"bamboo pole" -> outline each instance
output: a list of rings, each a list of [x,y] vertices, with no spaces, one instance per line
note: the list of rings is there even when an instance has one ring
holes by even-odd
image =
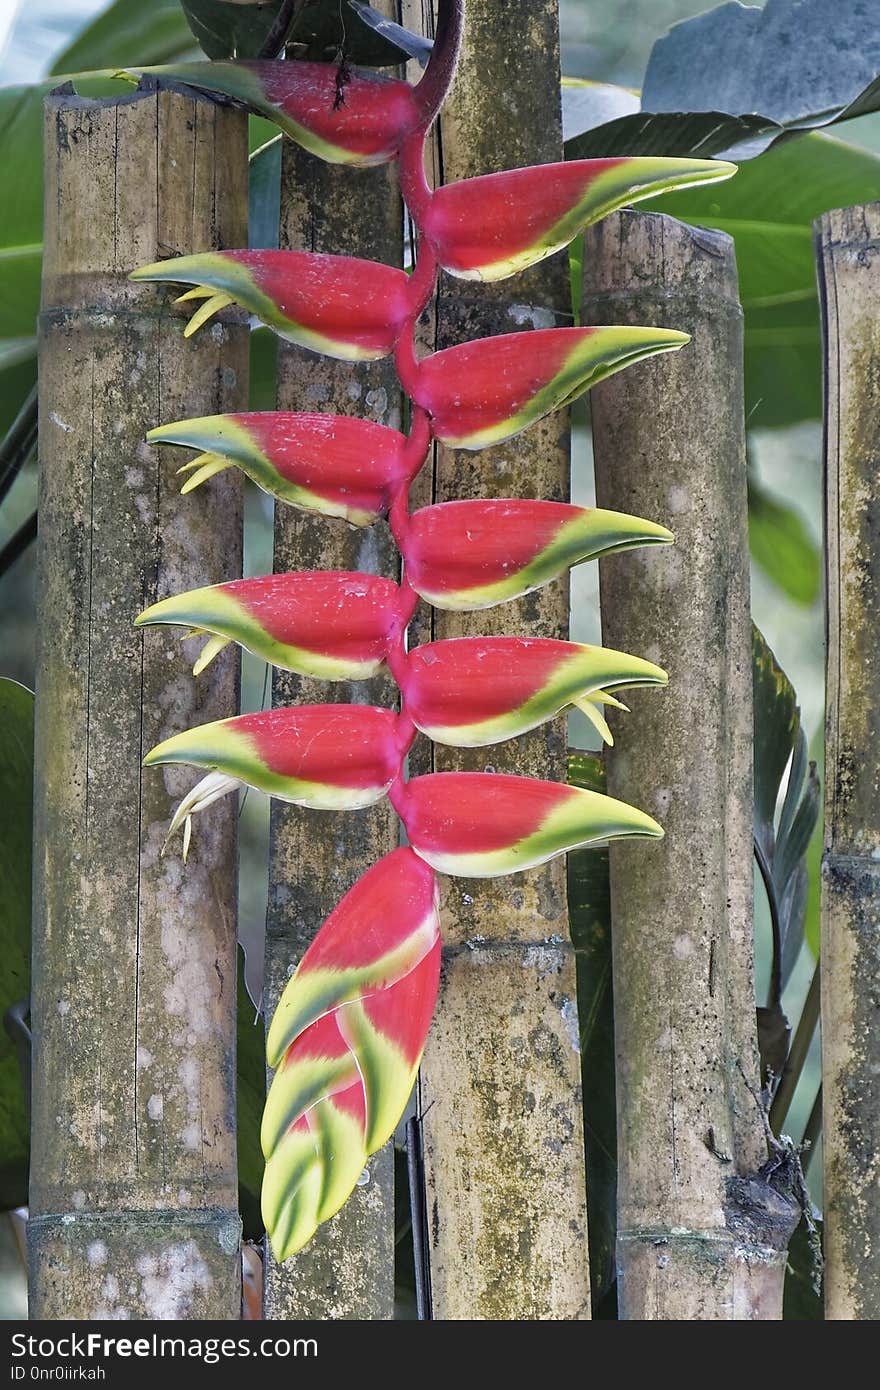
[[[267,1022],[293,968],[330,911],[355,881],[399,841],[398,823],[389,802],[355,813],[316,812],[273,802],[270,825],[270,875],[264,1003]],[[265,1314],[272,1319],[389,1319],[394,1311],[394,1168],[391,1142],[367,1164],[366,1179],[339,1214],[319,1230],[306,1249],[280,1267],[266,1250]],[[327,165],[286,141],[282,169],[281,247],[367,258],[402,265],[403,211],[394,167],[360,170]],[[390,360],[354,365],[329,360],[284,344],[279,351],[278,408],[353,415],[401,429],[401,390]],[[275,570],[346,569],[398,577],[399,558],[386,523],[358,531],[339,521],[305,515],[279,505],[275,509]],[[328,683],[276,672],[273,684],[274,704],[340,702],[394,706],[397,689],[386,675],[367,682]],[[379,6],[396,19],[395,5]]]
[[[590,1308],[575,969],[568,928],[564,863],[559,861],[539,870],[496,881],[445,880],[443,904],[444,959],[440,998],[421,1073],[420,1091],[426,1176],[433,1317],[440,1319],[534,1320],[587,1318]],[[523,0],[515,6],[492,0],[468,0],[461,64],[439,125],[439,160],[444,182],[511,167],[561,158],[557,0]],[[432,500],[503,496],[566,499],[569,479],[568,416],[561,412],[506,445],[476,453],[437,449]],[[567,261],[559,257],[537,270],[495,287],[443,278],[437,302],[436,346],[440,348],[477,337],[554,325],[567,307]],[[568,585],[560,582],[517,602],[479,614],[434,613],[432,633],[438,639],[483,632],[562,637],[568,633]],[[565,781],[567,769],[565,720],[499,747],[477,750],[433,749],[434,770],[494,770]],[[425,0],[426,31],[432,16]]]
[[[880,718],[880,634],[877,623],[880,559],[877,525],[880,500],[880,203],[829,212],[816,222],[818,271],[824,335],[827,601],[826,825],[822,880],[821,1003],[823,1052],[823,1122],[826,1318],[838,1320],[880,1319],[880,937],[880,756],[876,732]]]
[[[40,344],[41,470],[38,608],[33,1021],[34,1059],[30,1243],[32,1317],[44,1319],[239,1317],[239,1241],[235,1149],[235,804],[220,801],[202,818],[185,871],[177,844],[161,857],[172,802],[193,776],[173,768],[141,773],[142,754],[172,732],[236,712],[238,664],[230,650],[197,683],[191,677],[192,648],[131,627],[138,610],[166,594],[241,574],[240,494],[232,472],[181,502],[174,453],[147,448],[144,433],[161,422],[243,407],[246,400],[247,328],[231,315],[187,343],[181,315],[153,287],[130,284],[128,271],[161,257],[242,244],[246,233],[246,125],[243,117],[190,93],[144,90],[116,101],[85,101],[63,90],[45,102],[46,216]]]
[[[591,392],[598,505],[649,517],[671,526],[677,545],[663,552],[638,551],[600,562],[603,642],[657,661],[669,671],[669,690],[628,695],[632,713],[614,721],[616,743],[608,758],[609,791],[655,815],[667,829],[664,842],[611,846],[611,869],[618,1116],[619,1306],[624,1319],[716,1320],[780,1317],[785,1250],[797,1213],[756,1175],[768,1156],[760,1108],[752,958],[752,717],[741,321],[733,244],[726,235],[690,228],[667,217],[622,212],[587,233],[584,262],[584,323],[651,323],[688,331],[694,341],[673,359],[641,364]]]

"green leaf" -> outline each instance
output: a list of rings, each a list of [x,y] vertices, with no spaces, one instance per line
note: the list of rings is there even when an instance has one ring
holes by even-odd
[[[34,694],[10,679],[0,678],[0,953],[4,965],[0,977],[0,1016],[28,996],[30,975],[33,754]],[[26,1203],[29,1135],[21,1057],[5,1027],[0,1032],[0,1210],[8,1210]]]
[[[266,1072],[263,1021],[249,995],[245,975],[245,952],[239,943],[238,950],[237,1040],[237,1143],[240,1211],[242,1216],[244,1239],[259,1240],[263,1234],[263,1225],[260,1213],[260,1195],[264,1163],[260,1145],[260,1128],[266,1092]]]
[[[413,33],[383,15],[371,5],[360,0],[348,0],[350,7],[355,11],[362,23],[366,25],[398,48],[403,55],[415,59],[422,68],[426,67],[433,48],[433,41],[423,36]]]
[[[249,248],[254,249],[277,249],[279,236],[282,137],[279,133],[251,154],[249,164]]]
[[[591,1280],[594,1305],[600,1305],[614,1282],[616,1263],[616,1116],[609,868],[608,850],[577,850],[569,854],[567,863],[570,930],[576,955],[582,1062],[583,1103],[587,1162],[588,1221]],[[606,791],[605,770],[599,756],[577,753],[569,756],[568,783],[597,793]]]
[[[807,745],[795,692],[757,627],[753,625],[754,754],[754,829],[755,851],[767,892],[774,929],[774,964],[768,1008],[776,1008],[802,945],[808,884],[805,856],[819,815],[819,785],[815,763],[808,763]],[[781,811],[775,810],[784,788]],[[772,1067],[778,1076],[781,1067]]]
[[[784,1286],[783,1320],[824,1320],[823,1298],[815,1291],[814,1253],[806,1223],[800,1221],[789,1244],[787,1255],[787,1268]],[[822,1223],[818,1213],[813,1212],[813,1217],[821,1239]]]
[[[53,73],[74,73],[92,69],[121,67],[135,63],[143,65],[165,62],[193,51],[192,35],[177,0],[115,0],[80,32],[70,45],[58,56],[52,69]]]
[[[570,159],[599,158],[609,156],[691,156],[703,158],[715,157],[743,140],[752,140],[767,133],[782,135],[782,128],[772,121],[757,115],[735,116],[717,111],[701,112],[676,111],[657,114],[642,110],[632,114],[621,116],[583,132],[565,143],[565,158]]]
[[[727,3],[676,25],[653,46],[643,84],[642,107],[649,112],[719,111],[762,114],[786,130],[814,128],[880,108],[880,27],[871,23],[865,0],[774,0],[764,8]],[[770,130],[730,157],[752,157],[776,138]]]
[[[286,42],[296,46],[296,56],[316,61],[332,61],[341,50],[349,61],[370,66],[396,65],[402,61],[400,49],[384,36],[365,24],[339,0],[313,0],[295,14]],[[281,9],[283,0],[238,0],[237,4],[225,0],[180,0],[190,27],[203,50],[211,58],[253,58],[259,54]]]
[[[730,234],[735,242],[745,323],[747,413],[751,427],[786,424],[821,416],[821,358],[812,223],[825,210],[874,200],[880,192],[880,157],[825,134],[809,134],[783,143],[740,166],[736,177],[723,184],[671,193],[650,206],[690,223],[715,228]]]
[[[608,83],[563,76],[561,83],[561,100],[563,140],[568,142],[598,126],[606,125],[619,118],[638,112],[640,108],[639,94],[633,90]]]
[[[0,437],[4,438],[16,417],[21,406],[36,383],[37,375],[36,338],[0,342]]]
[[[817,600],[821,587],[821,554],[801,515],[765,490],[750,473],[749,480],[749,538],[752,557],[774,583],[796,603],[809,607]]]

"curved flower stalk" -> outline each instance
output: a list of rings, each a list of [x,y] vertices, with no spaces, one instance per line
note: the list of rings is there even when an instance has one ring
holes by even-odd
[[[439,935],[434,872],[487,878],[529,869],[575,847],[664,832],[647,813],[606,796],[538,779],[483,773],[438,774],[405,780],[405,756],[418,730],[440,743],[483,747],[520,734],[578,705],[610,742],[604,707],[626,708],[612,691],[667,682],[663,669],[637,656],[550,639],[462,638],[407,650],[406,630],[420,595],[439,608],[485,609],[535,590],[579,562],[642,545],[667,545],[674,537],[660,522],[552,501],[515,499],[457,500],[409,512],[409,488],[435,441],[474,450],[503,442],[574,399],[598,381],[647,357],[683,347],[688,335],[664,328],[619,326],[540,330],[467,343],[419,360],[413,347],[416,320],[433,293],[439,268],[488,281],[512,274],[567,244],[581,227],[623,204],[675,187],[729,176],[733,166],[693,160],[597,160],[489,175],[432,192],[424,175],[424,138],[450,83],[461,32],[464,0],[444,0],[431,63],[417,88],[355,74],[340,115],[328,73],[303,64],[202,65],[186,79],[274,115],[289,135],[328,160],[367,163],[398,157],[403,194],[419,234],[419,254],[412,275],[373,263],[299,252],[222,252],[183,257],[138,270],[133,278],[193,285],[183,299],[199,304],[186,333],[235,302],[292,341],[349,361],[391,354],[413,407],[409,434],[330,415],[278,413],[219,416],[159,426],[149,440],[194,448],[182,492],[235,465],[280,501],[364,526],[387,514],[404,562],[403,583],[337,572],[279,575],[213,586],[165,598],[140,614],[139,625],[175,624],[206,639],[196,674],[231,640],[282,667],[329,679],[365,679],[385,663],[400,689],[400,713],[362,705],[303,706],[242,716],[176,734],[148,754],[147,764],[188,763],[208,770],[174,813],[171,830],[183,825],[185,854],[194,812],[243,783],[299,804],[332,809],[360,808],[388,794],[406,832],[409,847],[387,856],[354,886],[320,929],[283,996],[268,1034],[268,1063],[276,1068],[263,1123],[265,1224],[278,1259],[294,1254],[347,1198],[367,1157],[393,1132],[422,1054],[437,986]]]

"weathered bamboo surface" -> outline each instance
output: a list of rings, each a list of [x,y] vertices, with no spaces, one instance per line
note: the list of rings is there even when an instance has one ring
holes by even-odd
[[[181,501],[175,471],[183,455],[146,446],[144,433],[157,423],[243,407],[247,389],[247,327],[234,313],[184,342],[185,311],[172,309],[169,292],[127,281],[133,267],[165,257],[244,242],[247,162],[245,119],[192,94],[141,91],[115,102],[90,102],[60,93],[47,99],[45,253],[40,338],[40,497],[35,842],[33,1151],[30,1210],[31,1316],[43,1319],[238,1318],[239,1274],[235,1131],[235,801],[226,798],[201,816],[185,869],[177,842],[161,857],[172,804],[194,780],[190,769],[141,770],[141,758],[158,740],[193,725],[236,712],[239,663],[231,648],[196,682],[190,673],[194,648],[161,631],[135,632],[131,622],[142,606],[174,592],[241,574],[240,495],[233,471]]]
[[[688,331],[693,341],[679,353],[633,367],[595,388],[591,397],[598,505],[652,518],[674,530],[676,546],[636,551],[600,562],[603,643],[659,662],[669,673],[668,691],[631,691],[631,713],[611,720],[617,740],[608,757],[609,792],[654,814],[667,830],[664,841],[612,845],[611,866],[619,1157],[619,1308],[624,1319],[702,1319],[779,1318],[791,1210],[755,1176],[767,1155],[759,1107],[752,936],[752,702],[741,320],[733,244],[724,234],[687,227],[666,216],[623,212],[605,220],[586,234],[583,322],[653,324]]]
[[[399,841],[398,823],[389,802],[351,813],[316,812],[273,802],[271,813],[270,876],[264,1003],[268,1021],[293,968],[330,911],[354,882]],[[385,1319],[394,1316],[394,1172],[390,1143],[367,1166],[368,1178],[337,1216],[320,1228],[307,1249],[280,1267],[266,1254],[265,1313],[270,1319]],[[282,176],[281,247],[361,257],[402,265],[403,212],[394,167],[360,170],[327,165],[286,142]],[[279,353],[278,408],[352,415],[401,429],[401,395],[393,365],[388,361],[360,364],[339,363],[284,344]],[[335,519],[309,516],[277,504],[275,528],[275,570],[350,569],[398,577],[399,557],[385,523],[361,531]],[[338,702],[395,705],[397,689],[387,676],[364,682],[327,683],[276,672],[273,687],[274,704]]]
[[[823,1066],[823,1131],[826,1318],[837,1320],[880,1319],[880,921],[880,749],[877,732],[880,721],[880,631],[877,618],[880,573],[880,203],[829,212],[816,223],[818,269],[824,328],[827,604],[825,844],[823,860],[821,967]]]
[[[439,1003],[422,1067],[420,1086],[428,1207],[430,1275],[434,1318],[509,1320],[589,1318],[589,1281],[575,971],[568,930],[564,864],[559,861],[542,869],[495,881],[444,880],[443,905],[444,962]],[[524,0],[516,5],[469,0],[461,64],[439,124],[439,158],[443,182],[561,157],[557,0]],[[509,496],[568,499],[569,438],[567,413],[559,413],[506,444],[476,453],[437,449],[432,500]],[[436,309],[436,348],[479,337],[556,325],[567,307],[567,262],[560,256],[527,274],[492,287],[443,277]],[[479,632],[564,637],[568,629],[568,585],[560,581],[517,602],[478,614],[434,613],[432,635],[439,639]],[[493,770],[565,781],[566,723],[562,721],[498,747],[473,750],[433,748],[434,770]]]

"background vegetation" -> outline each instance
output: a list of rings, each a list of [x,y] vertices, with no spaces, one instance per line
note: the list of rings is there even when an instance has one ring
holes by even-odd
[[[820,346],[810,224],[820,211],[880,197],[880,114],[847,121],[844,139],[823,132],[782,143],[744,164],[736,180],[717,189],[670,196],[661,210],[731,232],[736,240],[746,324],[753,617],[797,692],[810,756],[820,759],[823,710],[823,625],[821,583],[821,431]],[[0,92],[0,144],[8,183],[0,220],[0,436],[8,429],[34,377],[32,291],[39,273],[39,148],[33,142],[33,111],[40,94],[22,87],[51,72],[69,72],[128,63],[161,62],[196,48],[176,0],[64,0],[25,0],[0,19],[0,85],[18,90]],[[563,70],[570,78],[641,88],[653,43],[671,25],[706,8],[700,0],[562,0]],[[0,571],[0,674],[32,687],[34,662],[34,547],[30,545]],[[258,993],[266,883],[266,804],[254,796],[242,809],[241,927],[249,952],[249,984]],[[790,971],[781,1006],[793,1021],[800,1017],[818,949],[818,828],[810,848],[804,946],[786,960]],[[271,503],[249,488],[245,539],[246,573],[266,573],[271,567]],[[20,473],[0,508],[0,552],[21,530],[36,509],[35,465],[31,461]],[[595,567],[584,567],[573,576],[572,636],[579,640],[600,640]],[[0,1223],[0,1314],[20,1317],[23,1306],[19,1256],[9,1228]],[[587,408],[576,421],[572,500],[589,503],[593,488]],[[819,1081],[816,1036],[787,1123],[794,1136],[802,1135]],[[771,972],[771,937],[766,895],[757,881],[758,999],[766,998]],[[267,695],[262,665],[246,657],[243,672],[243,709],[260,707]],[[271,350],[255,341],[256,405],[271,406]],[[767,710],[794,726],[794,696],[785,690],[779,706],[780,681],[768,665]],[[572,744],[589,750],[594,744],[586,723],[572,723]],[[786,759],[764,790],[771,817]],[[820,1163],[812,1163],[809,1176],[814,1199],[821,1205]],[[575,768],[581,780],[599,775],[590,763]],[[585,882],[576,863],[574,910]],[[595,89],[571,88],[574,111],[580,90],[595,98]],[[271,178],[272,164],[266,160],[259,177]],[[254,145],[267,135],[255,126]]]

